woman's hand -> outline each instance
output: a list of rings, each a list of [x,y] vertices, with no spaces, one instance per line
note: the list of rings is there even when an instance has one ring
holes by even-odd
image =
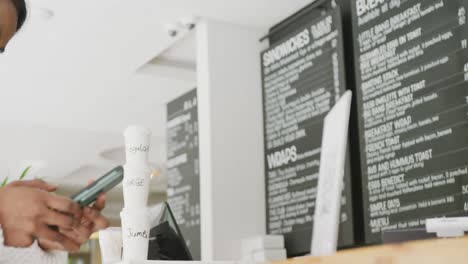
[[[0,223],[2,227],[5,245],[17,247],[27,247],[31,245],[35,239],[52,241],[63,249],[71,249],[76,248],[76,243],[71,239],[56,230],[49,228],[54,225],[60,229],[69,230],[73,229],[79,226],[82,213],[80,206],[69,199],[50,193],[56,189],[56,187],[39,180],[28,181],[13,182],[0,189]]]
[[[83,208],[83,213],[80,225],[76,226],[70,230],[68,229],[60,228],[60,232],[75,243],[75,244],[80,245],[86,243],[93,232],[109,227],[109,222],[101,213],[105,206],[105,194],[101,194],[96,201],[93,206]],[[46,239],[40,239],[39,242],[40,246],[45,250],[62,250],[60,243],[53,242]],[[70,251],[75,251],[79,250],[79,245],[78,247]]]
[[[109,227],[109,223],[108,219],[101,214],[101,212],[105,207],[106,201],[106,197],[104,193],[103,193],[98,196],[98,197],[96,201],[93,205],[92,207],[87,207],[83,209],[83,215],[81,223],[82,225],[86,226],[92,230],[92,232],[95,232],[105,228]]]

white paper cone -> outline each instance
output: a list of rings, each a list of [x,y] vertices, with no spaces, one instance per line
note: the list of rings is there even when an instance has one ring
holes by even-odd
[[[101,253],[102,263],[107,264],[113,263],[121,261],[122,247],[122,233],[121,228],[113,227],[99,231],[99,240]]]
[[[136,126],[130,126],[125,130],[124,135],[125,139],[126,159],[127,164],[132,164],[139,165],[148,163],[148,157],[150,142],[150,138],[151,134],[150,131],[142,127]]]
[[[148,254],[148,246],[150,234],[150,223],[149,214],[147,209],[141,210],[133,210],[125,208],[121,213],[122,230],[123,248],[123,261],[138,261],[147,260]]]
[[[151,171],[149,168],[142,166],[140,168],[130,167],[129,165],[125,165],[124,168],[123,193],[124,197],[124,207],[126,208],[139,209],[146,208],[148,202],[149,188],[150,187]]]

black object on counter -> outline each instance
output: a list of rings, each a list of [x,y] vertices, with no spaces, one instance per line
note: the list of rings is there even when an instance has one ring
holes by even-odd
[[[161,211],[159,215],[156,219],[152,219],[152,223],[150,233],[150,237],[148,255],[148,260],[193,260],[192,256],[182,235],[168,204],[163,202]]]
[[[436,234],[432,233],[428,233],[425,228],[413,228],[411,229],[390,230],[384,231],[382,233],[382,241],[384,244],[395,243],[399,243],[409,241],[429,239],[437,238]]]

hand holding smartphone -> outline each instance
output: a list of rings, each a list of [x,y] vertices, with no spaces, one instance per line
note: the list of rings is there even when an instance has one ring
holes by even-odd
[[[123,179],[124,175],[124,171],[122,166],[118,166],[113,169],[97,180],[90,185],[83,189],[79,192],[71,197],[72,200],[78,203],[81,207],[85,207],[95,202],[99,194],[107,192],[119,184]]]

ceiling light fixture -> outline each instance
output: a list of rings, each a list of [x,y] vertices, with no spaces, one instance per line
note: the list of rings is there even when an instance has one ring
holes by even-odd
[[[178,36],[180,32],[181,33],[185,33],[185,32],[193,30],[196,26],[200,19],[196,16],[188,16],[180,19],[179,21],[175,22],[166,23],[163,25],[164,29],[169,36],[174,38]]]
[[[199,18],[196,16],[188,16],[181,19],[180,22],[186,29],[190,30],[194,29],[196,25],[199,21]]]
[[[163,26],[165,30],[170,37],[176,37],[178,35],[180,28],[179,24],[175,23],[167,23],[163,25]]]

